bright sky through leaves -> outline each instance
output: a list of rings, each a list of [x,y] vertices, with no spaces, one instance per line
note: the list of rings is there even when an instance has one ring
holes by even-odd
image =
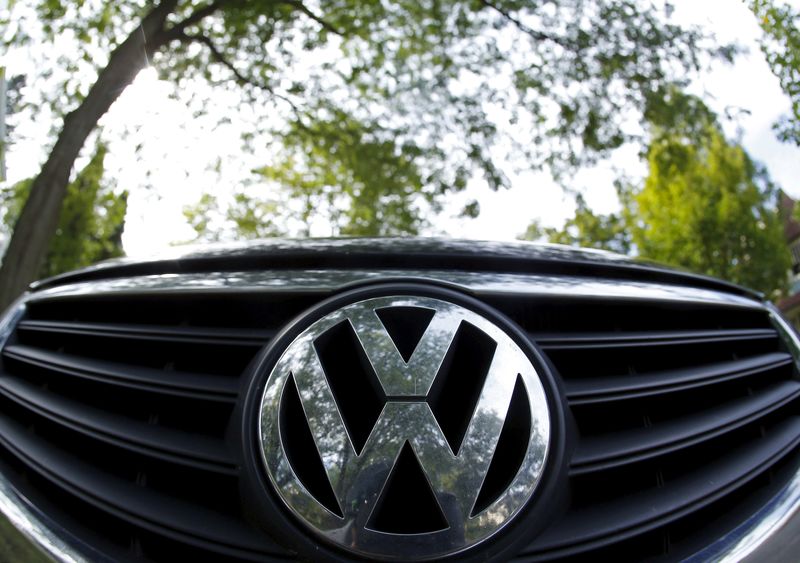
[[[195,119],[188,108],[168,98],[169,85],[158,82],[153,71],[144,70],[102,122],[110,149],[107,159],[107,172],[116,176],[120,187],[131,190],[124,244],[129,255],[143,255],[158,250],[174,242],[191,239],[194,233],[183,220],[183,207],[196,201],[204,191],[223,195],[254,168],[264,165],[263,156],[243,155],[235,114],[241,109],[224,92],[214,96],[214,106],[207,117]],[[789,193],[800,197],[800,149],[778,143],[771,127],[778,116],[786,112],[789,106],[756,43],[760,31],[751,12],[739,0],[675,0],[675,17],[679,22],[695,23],[712,28],[721,42],[738,41],[751,51],[739,57],[732,68],[715,61],[713,71],[694,83],[692,92],[701,96],[722,117],[728,108],[740,107],[750,111],[727,125],[726,134],[735,136],[740,126],[744,145],[754,158],[765,163],[775,181]],[[545,225],[558,226],[574,211],[574,200],[544,174],[511,175],[512,189],[492,192],[479,179],[472,182],[466,192],[454,196],[443,214],[425,234],[488,239],[512,239],[522,233],[533,218]],[[580,173],[572,185],[582,190],[589,206],[599,213],[615,210],[617,203],[613,186],[614,168],[635,177],[643,175],[643,164],[637,159],[635,146],[620,151],[611,162]],[[20,127],[18,144],[9,150],[9,180],[13,181],[33,175],[43,156],[41,148],[51,123],[44,117]],[[481,213],[478,219],[458,219],[458,213],[472,198],[480,201]],[[25,60],[5,60],[10,74],[31,71]],[[312,225],[312,235],[329,235],[325,222]],[[219,115],[232,115],[231,123],[217,125]],[[146,167],[137,161],[135,147],[141,145],[139,157]],[[211,172],[220,165],[221,175]]]

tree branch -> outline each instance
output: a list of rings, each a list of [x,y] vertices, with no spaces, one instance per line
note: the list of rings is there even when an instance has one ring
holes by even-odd
[[[180,38],[184,31],[191,26],[200,23],[202,20],[216,12],[226,4],[238,0],[212,0],[211,2],[193,12],[184,19],[176,24],[166,32],[167,40]],[[293,7],[321,25],[325,30],[340,35],[344,35],[341,31],[308,8],[301,0],[277,0],[277,3],[282,3]]]
[[[551,41],[564,47],[567,46],[563,39],[537,30],[535,30],[523,23],[520,19],[516,17],[508,11],[498,6],[489,0],[479,0],[482,5],[496,12],[524,33],[539,41]]]
[[[166,37],[167,41],[180,38],[188,27],[199,23],[204,19],[212,15],[220,9],[231,0],[213,0],[213,1],[195,11],[166,31]]]
[[[139,26],[144,51],[148,57],[165,44],[165,37],[164,35],[166,19],[175,9],[179,0],[163,0],[146,15],[143,18]]]
[[[231,72],[238,83],[242,85],[249,85],[268,92],[272,95],[288,104],[299,115],[300,111],[295,102],[285,95],[276,91],[268,84],[258,81],[254,78],[244,74],[221,52],[210,38],[201,34],[191,34],[181,33],[180,38],[190,41],[201,43],[207,47],[213,59],[225,67]]]
[[[344,33],[312,11],[300,0],[279,0],[279,2],[293,7],[305,14],[306,16],[320,24],[325,29],[330,32],[340,36],[344,36]]]

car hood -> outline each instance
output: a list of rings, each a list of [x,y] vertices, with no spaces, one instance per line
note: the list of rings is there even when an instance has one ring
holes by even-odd
[[[182,245],[146,258],[123,258],[105,261],[92,266],[36,282],[30,287],[33,291],[69,283],[132,276],[217,271],[245,271],[279,269],[436,269],[469,271],[516,272],[645,280],[713,288],[757,298],[762,297],[758,293],[734,284],[602,250],[518,241],[506,242],[414,237],[388,237],[384,238],[338,238],[270,239],[227,244]]]

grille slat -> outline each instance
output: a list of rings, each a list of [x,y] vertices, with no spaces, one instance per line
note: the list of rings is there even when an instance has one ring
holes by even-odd
[[[556,525],[549,528],[537,539],[529,554],[548,552],[567,548],[571,551],[583,550],[633,534],[641,533],[675,520],[691,511],[698,510],[765,471],[800,444],[800,417],[795,416],[783,422],[764,437],[752,444],[746,444],[662,486],[572,511]],[[549,558],[556,553],[547,553]]]
[[[239,384],[238,379],[215,375],[162,370],[63,354],[21,345],[9,345],[2,351],[5,357],[64,375],[101,382],[109,385],[127,387],[159,393],[234,403],[237,397]]]
[[[183,326],[175,327],[154,325],[70,322],[25,320],[19,323],[18,330],[23,331],[47,333],[56,336],[65,334],[90,336],[106,338],[118,338],[138,340],[149,340],[167,342],[182,342],[203,345],[232,345],[260,347],[266,344],[274,335],[274,331],[256,330],[239,330],[227,328],[195,327]]]
[[[660,372],[598,378],[565,379],[565,385],[569,404],[575,406],[628,400],[657,395],[678,392],[748,377],[791,365],[794,361],[790,354],[783,352],[773,352],[753,357]]]
[[[237,473],[236,465],[221,440],[216,440],[204,435],[181,431],[134,420],[72,400],[42,389],[14,376],[3,374],[0,378],[0,393],[16,403],[44,417],[77,431],[126,449],[131,449],[142,453],[182,464],[195,466],[232,475]]]
[[[582,333],[565,335],[541,334],[531,333],[531,338],[535,341],[545,350],[586,350],[604,348],[625,348],[647,346],[671,346],[685,344],[702,344],[716,342],[728,342],[746,340],[760,340],[777,338],[777,332],[773,329],[730,329],[728,330],[704,330],[629,332],[597,333]]]
[[[262,556],[283,554],[258,534],[245,526],[237,519],[154,491],[105,472],[71,454],[65,452],[56,445],[38,437],[0,413],[0,443],[29,467],[53,483],[84,501],[138,526],[193,545],[200,545],[216,551],[246,551]],[[196,494],[207,494],[200,489]]]
[[[800,397],[800,381],[785,381],[774,385],[755,396],[742,398],[713,408],[705,409],[690,416],[668,421],[655,426],[628,430],[609,435],[583,439],[572,458],[571,475],[577,475],[632,463],[690,446],[733,430],[775,411]]]

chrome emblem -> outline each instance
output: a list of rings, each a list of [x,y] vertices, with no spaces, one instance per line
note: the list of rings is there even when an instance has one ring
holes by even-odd
[[[281,355],[267,379],[260,407],[259,435],[266,472],[280,499],[308,529],[341,548],[365,557],[427,559],[458,553],[486,541],[518,515],[533,495],[546,461],[550,437],[550,420],[544,389],[533,363],[509,335],[490,320],[463,306],[431,297],[398,295],[361,300],[328,314],[299,334]]]

